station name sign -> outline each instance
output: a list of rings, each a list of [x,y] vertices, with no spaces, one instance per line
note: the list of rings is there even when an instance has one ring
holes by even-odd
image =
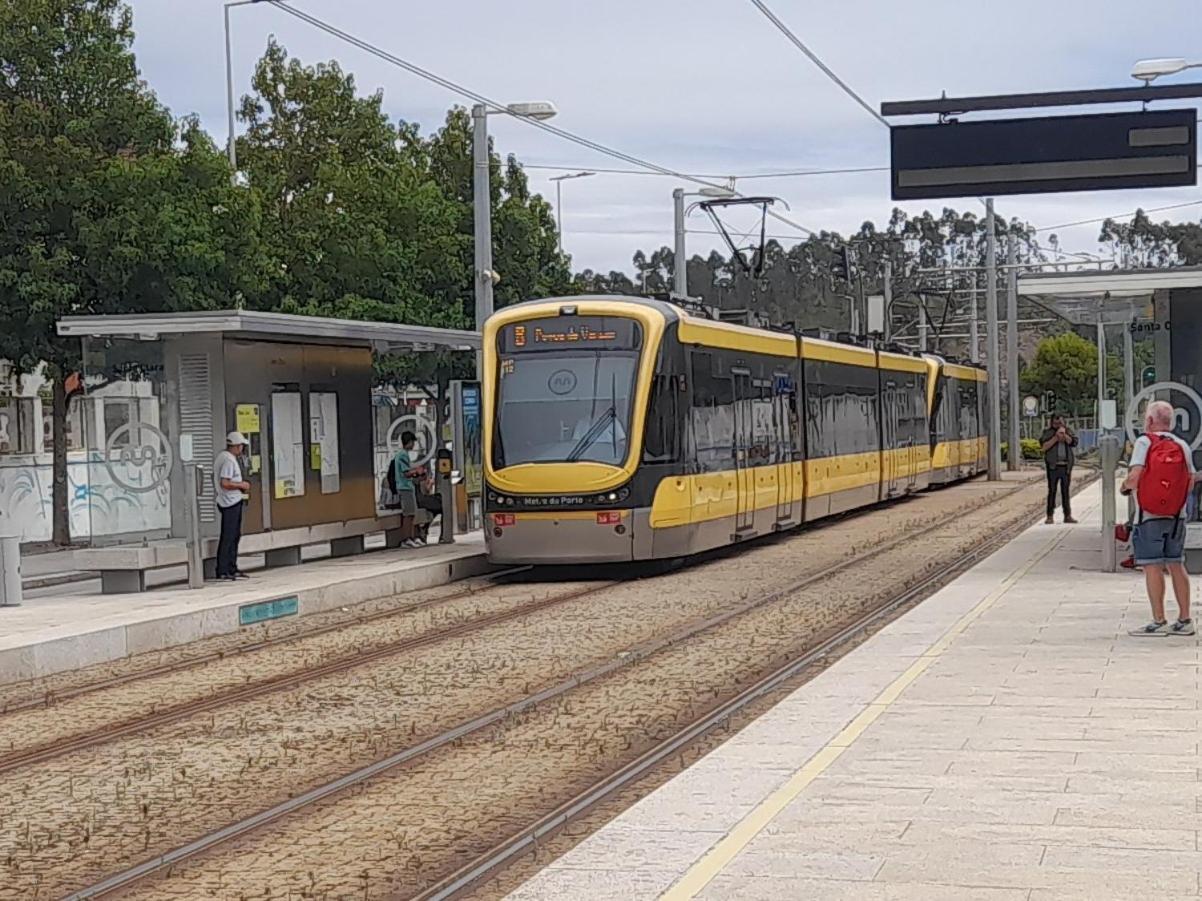
[[[573,347],[586,347],[592,349],[625,350],[637,349],[640,343],[640,330],[637,321],[616,317],[561,316],[508,325],[500,331],[501,353],[516,353]]]
[[[1125,113],[1094,114],[897,126],[891,127],[891,175],[893,200],[908,200],[1197,185],[1197,113],[1196,109]]]

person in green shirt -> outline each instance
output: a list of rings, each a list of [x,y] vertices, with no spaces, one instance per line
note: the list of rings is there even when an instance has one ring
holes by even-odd
[[[413,467],[410,453],[416,444],[416,434],[411,431],[404,431],[401,435],[401,448],[395,455],[392,462],[395,488],[398,493],[405,491],[413,491],[415,487],[412,476],[416,474]]]
[[[415,469],[412,462],[411,453],[416,444],[416,436],[414,432],[406,430],[401,435],[401,448],[394,456],[391,464],[395,491],[399,494],[408,493],[416,497],[417,492],[414,477],[419,475],[419,471]],[[425,544],[414,536],[402,542],[403,547],[418,547]],[[412,519],[412,515],[408,514],[407,518]]]

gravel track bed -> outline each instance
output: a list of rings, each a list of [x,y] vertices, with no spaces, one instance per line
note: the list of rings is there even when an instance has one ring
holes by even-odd
[[[987,498],[1002,495],[1010,488],[977,484],[928,495],[766,544],[665,577],[622,584],[572,602],[239,705],[220,709],[0,777],[0,898],[52,897],[173,847],[409,745],[681,624],[707,616],[826,568],[855,552],[960,511],[953,533],[962,534],[969,521],[997,524],[999,508],[969,512]],[[678,720],[691,703],[706,703],[733,679],[745,681],[746,661],[775,659],[763,643],[820,631],[867,600],[862,585],[854,598],[803,611],[791,600],[762,636],[755,630],[749,643],[744,624],[758,622],[765,610],[739,617],[738,639],[714,658],[691,658],[660,674],[658,703],[636,702],[640,677],[614,677],[604,682],[636,686],[589,729],[570,728],[558,754],[577,757],[572,765],[551,758],[535,765],[539,772],[553,772],[556,790],[629,750]],[[878,557],[893,561],[881,571],[882,583],[897,588],[899,557],[913,556],[912,544]],[[447,832],[455,831],[450,782],[413,796],[444,800]],[[549,716],[559,723],[561,704],[517,720],[537,723]],[[261,654],[276,660],[280,647],[236,658],[241,665]],[[664,666],[658,657],[633,669],[640,673]],[[661,656],[667,661],[699,643],[692,641]],[[462,784],[469,792],[484,778],[477,773]],[[425,824],[444,815],[427,809],[421,814]],[[418,773],[431,764],[419,762],[405,773]],[[445,848],[434,867],[447,866]],[[576,694],[567,703],[575,721]],[[600,729],[595,750],[587,737]],[[802,606],[816,607],[813,591]],[[497,835],[491,824],[480,835]]]
[[[303,672],[399,642],[417,639],[470,623],[483,616],[514,611],[546,599],[588,588],[587,582],[499,586],[410,611],[403,610],[377,621],[350,624],[336,631],[310,637],[301,637],[267,648],[129,682],[43,706],[14,711],[0,717],[0,765],[7,754],[44,747],[188,703],[210,698],[248,685]]]
[[[953,562],[990,536],[1028,523],[1043,501],[1043,487],[1032,487],[995,505],[971,512],[925,535],[921,547],[909,542],[861,562],[837,578],[809,587],[572,692],[494,728],[487,729],[338,796],[317,803],[128,891],[122,897],[145,898],[360,898],[409,897],[591,785],[824,636],[912,584]],[[679,575],[675,591],[707,591],[714,574],[691,571]],[[725,561],[725,570],[743,571],[743,582],[756,577],[752,554]]]
[[[493,577],[483,576],[435,587],[381,598],[326,612],[276,620],[241,628],[237,631],[209,637],[185,644],[32,679],[0,684],[0,714],[31,703],[53,703],[65,693],[97,687],[108,689],[102,684],[117,678],[134,678],[162,667],[184,665],[214,655],[236,655],[247,647],[264,641],[301,637],[318,629],[340,624],[353,625],[366,617],[389,612],[403,612],[413,607],[472,591],[487,589],[493,585]]]

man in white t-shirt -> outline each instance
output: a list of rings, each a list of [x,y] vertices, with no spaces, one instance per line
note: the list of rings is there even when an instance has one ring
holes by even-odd
[[[1136,565],[1143,568],[1153,619],[1149,624],[1130,633],[1137,636],[1182,635],[1187,636],[1196,634],[1190,611],[1190,581],[1184,565],[1184,544],[1186,525],[1182,510],[1173,516],[1155,516],[1139,511],[1132,533],[1132,546]],[[1122,486],[1122,493],[1127,494],[1137,491],[1152,444],[1152,436],[1169,438],[1181,447],[1192,485],[1199,477],[1193,463],[1193,453],[1189,445],[1172,432],[1174,410],[1168,402],[1154,401],[1148,405],[1145,414],[1145,433],[1135,442],[1130,458],[1128,475]],[[1177,622],[1168,624],[1165,613],[1165,569],[1169,572],[1179,610]]]
[[[247,441],[239,431],[232,431],[227,436],[227,448],[216,456],[214,471],[214,483],[217,505],[221,519],[221,524],[216,565],[217,579],[230,581],[248,577],[237,569],[237,558],[240,539],[243,507],[250,484],[244,480],[239,460]]]

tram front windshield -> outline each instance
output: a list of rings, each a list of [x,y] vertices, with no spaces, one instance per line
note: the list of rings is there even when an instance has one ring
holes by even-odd
[[[573,317],[572,323],[554,320],[554,327],[522,329],[514,334],[512,325],[500,335],[496,421],[493,446],[493,466],[497,469],[520,464],[587,461],[618,465],[625,461],[629,448],[631,409],[638,363],[638,326],[629,320],[618,320],[622,327],[615,328],[612,319]]]

